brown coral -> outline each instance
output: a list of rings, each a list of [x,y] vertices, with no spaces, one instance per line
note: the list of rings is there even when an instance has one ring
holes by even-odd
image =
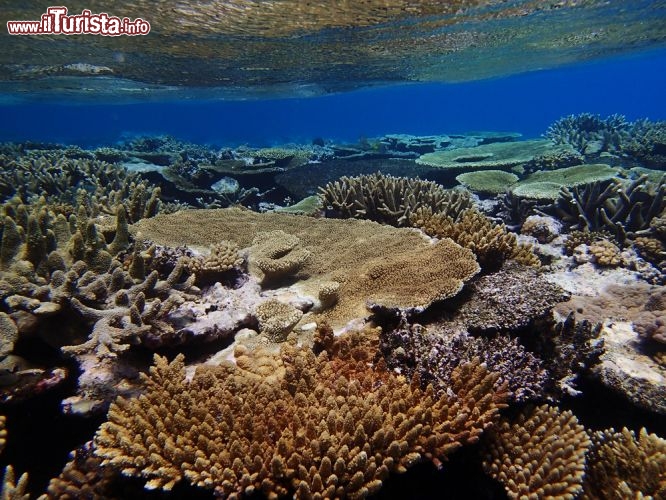
[[[259,322],[259,327],[261,332],[274,342],[281,342],[285,341],[289,333],[303,316],[303,312],[290,305],[271,298],[270,300],[264,302],[258,306],[255,313]]]
[[[589,245],[589,251],[597,265],[606,267],[619,266],[622,262],[621,251],[619,247],[610,241],[606,240],[601,240]]]
[[[501,482],[504,486],[510,498],[573,499],[581,492],[585,466],[585,454],[590,443],[589,437],[574,415],[569,411],[561,411],[554,407],[545,405],[522,412],[513,422],[504,418],[496,430],[491,430],[488,436],[486,457],[483,465],[486,472]]]
[[[472,203],[469,192],[462,190],[446,190],[435,182],[403,177],[396,177],[379,173],[369,175],[362,175],[355,177],[344,177],[321,188],[319,195],[324,205],[334,216],[344,218],[361,218],[398,226],[407,226],[414,211],[419,208],[426,208],[436,212],[445,213],[455,219],[464,210],[470,207]]]
[[[102,425],[96,436],[97,454],[104,459],[103,464],[122,470],[125,474],[149,479],[146,487],[168,490],[184,478],[199,487],[214,488],[223,497],[260,491],[270,497],[295,492],[295,498],[365,497],[379,489],[390,472],[400,472],[424,458],[443,457],[465,443],[473,443],[493,421],[506,396],[506,386],[495,387],[496,378],[477,362],[468,363],[454,370],[449,396],[436,398],[431,387],[423,390],[386,370],[382,364],[369,366],[367,357],[354,348],[337,350],[343,357],[330,359],[326,353],[318,355],[286,345],[281,352],[286,374],[282,380],[271,382],[245,376],[232,366],[198,368],[191,381],[186,382],[182,354],[170,363],[158,356],[149,376],[143,376],[147,391],[139,398],[131,400],[120,398],[110,407],[109,422]]]
[[[645,428],[641,429],[637,438],[633,431],[624,428],[618,433],[612,429],[595,432],[592,436],[592,446],[587,456],[588,468],[585,478],[582,499],[587,500],[602,498],[608,500],[623,500],[629,498],[666,498],[666,440],[647,432]]]
[[[311,253],[300,245],[300,238],[280,230],[259,233],[254,239],[250,252],[250,265],[260,270],[263,275],[263,283],[271,283],[295,275],[304,265],[310,257]]]
[[[2,484],[0,490],[0,497],[4,500],[29,500],[31,496],[27,493],[28,477],[28,473],[23,473],[16,482],[15,478],[15,474],[12,466],[8,465],[5,469]]]
[[[530,247],[519,247],[516,236],[508,231],[504,225],[496,225],[476,209],[472,209],[465,211],[457,222],[445,214],[433,212],[429,209],[417,209],[410,219],[412,225],[422,230],[430,236],[438,238],[450,238],[460,245],[473,251],[483,268],[495,268],[500,266],[505,259],[510,258],[515,254],[524,262],[528,262],[538,265],[540,261],[532,253]],[[533,255],[534,259],[528,259],[526,253]]]
[[[178,245],[204,245],[213,238],[229,239],[243,248],[251,245],[255,237],[261,233],[280,230],[289,235],[296,235],[302,247],[311,253],[298,274],[297,286],[306,289],[316,297],[323,284],[333,281],[340,283],[337,303],[322,313],[333,327],[340,327],[355,318],[368,316],[367,303],[369,296],[373,303],[392,308],[426,307],[433,301],[453,296],[479,269],[473,254],[448,240],[434,244],[419,232],[408,228],[396,228],[367,221],[301,217],[276,213],[260,213],[236,209],[218,210],[191,210],[144,220],[132,227],[140,232],[136,236],[149,239],[157,244]]]

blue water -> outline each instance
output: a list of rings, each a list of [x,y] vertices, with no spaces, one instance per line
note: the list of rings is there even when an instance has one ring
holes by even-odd
[[[289,142],[309,142],[316,137],[341,141],[355,141],[362,137],[372,137],[387,133],[431,134],[487,130],[518,131],[529,137],[541,136],[550,123],[567,114],[589,112],[604,115],[619,113],[631,120],[645,117],[655,120],[666,120],[666,49],[489,80],[454,84],[414,84],[362,90],[322,97],[240,101],[202,100],[149,103],[95,105],[63,102],[47,102],[1,105],[0,141],[15,140],[52,141],[90,146],[112,143],[128,136],[147,134],[169,134],[191,142],[225,145],[249,144],[259,146]]]

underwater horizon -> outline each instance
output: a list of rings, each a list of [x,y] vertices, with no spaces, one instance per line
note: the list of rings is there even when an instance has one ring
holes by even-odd
[[[324,499],[429,500],[579,499],[588,500],[666,499],[666,2],[598,0],[366,0],[348,3],[289,0],[138,0],[113,3],[74,0],[65,6],[0,0],[0,353],[0,498],[27,500]]]

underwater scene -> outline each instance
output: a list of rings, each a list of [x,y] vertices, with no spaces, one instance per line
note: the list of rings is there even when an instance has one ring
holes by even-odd
[[[34,499],[479,499],[666,499],[666,1],[372,0],[315,2],[300,0],[73,1],[61,6],[39,1],[0,3],[0,499]]]

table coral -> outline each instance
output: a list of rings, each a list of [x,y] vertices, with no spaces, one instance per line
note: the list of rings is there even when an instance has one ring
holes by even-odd
[[[250,266],[259,270],[263,275],[262,280],[263,284],[270,284],[293,276],[301,270],[310,257],[310,251],[302,247],[298,237],[280,230],[258,233],[251,244],[249,262]]]
[[[312,254],[304,263],[294,287],[311,293],[315,300],[322,285],[335,280],[340,284],[337,303],[321,313],[337,328],[353,319],[368,316],[367,301],[384,308],[423,309],[435,301],[455,295],[467,281],[480,270],[472,252],[457,245],[448,239],[435,244],[414,229],[389,227],[368,221],[353,220],[322,219],[273,213],[257,213],[235,209],[188,211],[147,219],[133,226],[139,238],[147,238],[160,244],[181,245],[202,245],[214,238],[232,240],[242,248],[249,247],[258,234],[278,230],[300,240],[299,244]]]
[[[505,397],[505,387],[496,385],[497,378],[477,362],[467,363],[454,370],[449,396],[436,397],[431,387],[424,390],[387,371],[381,364],[369,366],[360,345],[340,358],[330,358],[325,352],[316,357],[313,352],[288,346],[282,348],[281,356],[286,370],[283,380],[271,383],[244,376],[231,366],[198,369],[191,381],[186,382],[182,354],[170,363],[157,355],[149,376],[143,376],[146,392],[134,400],[119,399],[110,407],[109,422],[102,425],[95,438],[96,452],[105,465],[147,479],[146,488],[169,490],[183,479],[203,488],[214,488],[219,495],[234,497],[259,491],[269,496],[294,493],[296,498],[365,497],[377,491],[391,472],[400,472],[426,458],[444,457],[464,444],[476,442],[481,434],[495,419]]]
[[[509,498],[567,499],[572,500],[581,492],[585,466],[585,455],[591,442],[585,430],[570,411],[561,411],[554,407],[543,405],[520,413],[515,420],[503,419],[498,428],[490,431],[486,441],[486,457],[483,465],[487,473],[501,482],[505,487]]]
[[[657,499],[666,497],[666,441],[654,434],[649,434],[645,428],[641,429],[637,437],[634,431],[624,428],[618,432],[613,429],[595,432],[591,435],[592,445],[587,458],[588,465],[584,482],[584,491],[581,498],[585,500],[600,498],[611,500],[623,500],[627,498],[652,498]]]

